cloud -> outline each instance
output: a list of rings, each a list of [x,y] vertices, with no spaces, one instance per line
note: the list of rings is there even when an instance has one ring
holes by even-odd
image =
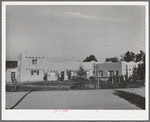
[[[54,16],[63,17],[68,17],[72,16],[70,17],[81,18],[86,18],[93,19],[97,19],[97,17],[87,15],[83,14],[82,14],[79,12],[65,12],[51,11],[44,11],[45,16],[46,15],[53,14]]]
[[[121,19],[115,18],[101,17],[91,16],[83,14],[79,12],[69,12],[59,13],[55,12],[55,15],[59,15],[61,14],[61,16],[69,17],[70,16],[77,18],[83,18],[87,19],[85,18],[90,19],[96,19],[106,21],[121,21]],[[56,13],[57,13],[58,14],[56,14]]]
[[[96,19],[94,20],[98,19],[96,20],[109,21],[122,21],[122,19],[114,18],[103,17],[93,16],[83,14],[79,12],[65,12],[51,11],[46,11],[43,13],[49,16],[51,14],[57,17],[72,17],[76,18],[91,19]]]
[[[79,18],[86,18],[93,19],[97,19],[97,17],[86,15],[82,14],[79,12],[73,13],[75,12],[66,12],[63,14],[68,15]]]

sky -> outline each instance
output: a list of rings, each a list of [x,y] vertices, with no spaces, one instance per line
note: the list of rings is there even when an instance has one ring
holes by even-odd
[[[49,60],[54,62],[69,61],[82,61],[88,56],[93,55],[97,58],[99,62],[104,62],[106,58],[114,57],[115,56],[119,57],[128,51],[133,51],[136,55],[141,50],[145,51],[145,7],[141,5],[135,5],[125,6],[117,5],[119,6],[85,5],[46,5],[7,5],[6,10],[6,60],[13,61],[17,60],[17,56],[21,53],[28,51],[28,52],[42,54],[47,55]]]

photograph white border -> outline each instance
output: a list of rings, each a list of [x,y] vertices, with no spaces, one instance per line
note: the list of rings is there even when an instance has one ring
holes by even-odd
[[[149,81],[149,53],[149,31],[148,33],[149,27],[149,7],[148,9],[149,3],[147,2],[125,2],[127,1],[118,2],[112,1],[114,2],[41,2],[37,1],[31,2],[18,2],[12,1],[14,2],[2,2],[2,55],[2,92],[2,120],[148,120],[149,118]],[[61,111],[56,112],[58,113],[53,112],[56,110],[42,110],[44,109],[36,110],[6,110],[5,105],[6,104],[5,97],[6,94],[5,89],[6,91],[5,84],[5,78],[6,58],[6,6],[9,5],[145,5],[146,9],[146,41],[145,45],[146,51],[146,88],[145,86],[146,92],[146,109],[144,110],[68,110],[68,111],[64,113]]]

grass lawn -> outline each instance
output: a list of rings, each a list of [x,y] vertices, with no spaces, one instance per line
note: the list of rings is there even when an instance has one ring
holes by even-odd
[[[60,82],[56,81],[36,81],[32,82],[28,82],[18,83],[17,89],[15,91],[14,88],[11,82],[10,83],[6,83],[6,92],[13,92],[30,91],[42,91],[59,90],[70,90],[73,83],[72,81],[64,81]],[[119,82],[114,82],[113,85],[111,81],[108,81],[105,85],[105,82],[104,81],[100,81],[100,89],[108,89],[125,88],[137,88],[143,86],[144,86],[143,82],[138,82],[132,83],[132,82],[125,84],[124,85],[124,81],[123,83],[122,81],[120,85]],[[87,87],[86,87],[84,88],[82,89],[91,89],[91,88]],[[90,85],[95,85],[94,82]],[[93,87],[92,88],[96,89],[95,86]],[[88,84],[85,85],[88,86]]]
[[[59,90],[59,82],[55,81],[56,82],[42,81],[38,81],[36,82],[31,82],[19,83],[16,90],[14,88],[12,84],[13,83],[10,83],[6,84],[6,92],[15,92],[19,91],[17,92],[21,91],[19,92],[24,91],[42,91],[55,90]],[[60,82],[61,91],[62,90],[66,90],[70,89],[70,87],[72,83],[73,82]]]

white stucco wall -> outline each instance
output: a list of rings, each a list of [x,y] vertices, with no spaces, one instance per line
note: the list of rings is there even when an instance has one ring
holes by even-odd
[[[126,70],[128,73],[128,77],[132,76],[133,72],[133,68],[136,67],[137,67],[138,63],[132,62],[128,62],[122,61],[122,75],[126,75]],[[127,69],[126,67],[127,65]]]
[[[18,81],[22,82],[27,81],[42,81],[44,76],[44,72],[49,74],[48,75],[47,80],[50,81],[58,80],[56,79],[58,78],[54,76],[55,72],[57,72],[61,74],[61,71],[64,71],[64,80],[67,80],[68,78],[67,74],[66,76],[66,71],[67,69],[72,71],[71,73],[73,77],[76,73],[75,73],[82,64],[83,68],[88,72],[87,77],[93,76],[94,66],[98,67],[98,71],[103,71],[103,77],[108,77],[108,71],[118,71],[118,75],[125,75],[126,73],[126,64],[128,67],[128,75],[131,75],[133,70],[132,70],[135,65],[135,63],[133,62],[128,62],[130,63],[124,62],[111,63],[107,63],[93,62],[95,61],[89,62],[77,62],[73,61],[59,62],[51,62],[46,59],[48,59],[47,56],[39,54],[37,54],[26,52],[27,53],[23,53],[18,56],[18,62],[19,62],[20,59],[20,66],[19,63],[17,68],[19,73],[17,77]],[[39,75],[38,76],[36,71],[32,76],[31,73],[32,69],[33,70],[39,71]],[[33,66],[32,61],[33,59],[37,59],[37,64],[34,64]]]
[[[43,70],[44,69],[43,66],[44,64],[42,63],[46,61],[43,60],[45,60],[45,56],[39,55],[38,56],[34,54],[27,53],[23,53],[19,55],[18,58],[18,62],[20,59],[20,66],[18,66],[18,70],[20,71],[19,75],[20,74],[18,77],[18,79],[20,82],[29,81],[39,81],[43,80],[44,73]],[[39,71],[39,75],[36,74],[38,73],[34,73],[32,76],[31,74],[31,70],[36,70],[36,71],[38,70]],[[37,63],[36,65],[32,65],[32,61],[33,59],[37,59]]]
[[[92,76],[93,76],[94,66],[95,61],[90,61],[92,62],[83,62],[82,64],[83,68],[87,71],[87,76],[88,78]]]
[[[81,62],[70,61],[62,62],[51,62],[47,60],[47,56],[26,52],[27,53],[23,53],[18,56],[18,63],[20,59],[20,65],[18,65],[19,75],[18,74],[18,79],[20,82],[29,81],[39,81],[43,80],[44,74],[44,72],[48,73],[48,75],[47,80],[50,81],[57,80],[57,77],[52,76],[51,77],[50,72],[56,73],[54,72],[57,72],[61,74],[61,71],[64,71],[64,80],[67,80],[68,78],[68,76],[66,74],[66,69],[71,70],[72,74],[73,77],[76,73],[75,73],[79,68],[82,65],[83,67],[88,73],[87,77],[93,76],[93,63],[95,62],[82,62],[82,64],[81,63]],[[39,71],[39,75],[38,76],[35,72],[34,75],[31,75],[31,71],[34,70]],[[32,61],[33,59],[37,59],[37,64],[35,65],[32,64]]]

